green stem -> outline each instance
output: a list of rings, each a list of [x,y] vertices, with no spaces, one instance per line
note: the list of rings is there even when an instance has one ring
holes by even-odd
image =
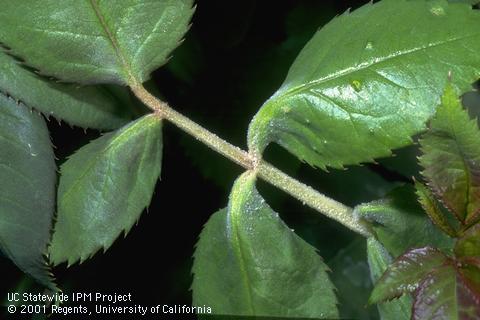
[[[162,118],[171,122],[184,131],[188,133],[214,150],[245,168],[250,169],[254,167],[252,160],[247,152],[227,142],[171,108],[168,104],[158,99],[147,91],[143,86],[139,85],[140,86],[132,86],[131,88],[134,94],[147,106]]]
[[[259,177],[294,197],[310,207],[339,222],[354,231],[366,237],[372,236],[367,228],[357,221],[353,215],[353,210],[349,207],[341,203],[329,198],[310,187],[287,175],[266,162],[231,144],[174,110],[166,103],[158,99],[151,94],[141,85],[130,86],[134,94],[147,106],[155,112],[158,116],[171,122],[184,131],[188,133],[214,150],[248,170],[256,171]]]
[[[353,209],[335,200],[330,198],[284,173],[270,164],[262,160],[257,168],[257,170],[259,177],[294,197],[310,207],[339,222],[350,229],[368,238],[372,235],[367,228],[354,217],[353,213]]]

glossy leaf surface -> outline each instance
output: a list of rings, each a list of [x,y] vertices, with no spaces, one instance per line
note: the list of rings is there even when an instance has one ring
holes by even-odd
[[[159,0],[155,1],[137,0],[121,0],[117,1],[97,0],[80,1],[72,0],[57,1],[49,0],[44,1],[28,0],[18,2],[6,0],[1,0],[0,25],[0,41],[6,44],[14,54],[26,60],[28,64],[44,73],[66,81],[85,83],[107,83],[132,84],[144,82],[150,77],[150,73],[166,62],[168,56],[177,45],[187,30],[193,12],[191,0]]]
[[[251,123],[249,131],[249,148],[259,155],[270,142],[278,143],[307,163],[323,168],[327,166],[335,167],[369,161],[374,158],[390,155],[391,149],[411,144],[411,136],[421,131],[434,111],[446,83],[448,73],[452,72],[453,85],[461,91],[467,91],[480,74],[480,12],[474,10],[467,4],[450,4],[446,1],[423,1],[385,0],[373,4],[369,3],[351,13],[347,12],[333,20],[318,32],[302,51],[291,68],[283,85],[263,106]]]
[[[160,176],[162,144],[161,120],[150,114],[114,132],[106,134],[81,148],[61,166],[61,175],[57,201],[58,215],[50,248],[50,260],[56,265],[65,261],[70,265],[78,260],[84,261],[100,249],[106,250],[122,232],[127,233],[140,216],[144,208],[149,205],[156,183]]]
[[[54,288],[44,256],[50,236],[50,232],[55,206],[55,194],[56,172],[53,152],[48,131],[43,118],[22,104],[18,104],[12,99],[0,94],[0,231],[0,250],[9,258],[24,272],[28,274],[47,287]]]
[[[337,317],[336,300],[332,285],[327,274],[328,267],[324,264],[314,248],[305,242],[283,223],[278,216],[265,202],[255,188],[255,177],[250,173],[245,173],[236,181],[231,194],[228,209],[219,211],[213,215],[205,226],[196,249],[194,265],[193,305],[209,305],[215,313],[239,316],[298,317],[331,318]]]

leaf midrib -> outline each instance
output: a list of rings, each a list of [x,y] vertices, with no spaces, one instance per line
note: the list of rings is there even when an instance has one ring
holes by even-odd
[[[253,300],[253,289],[251,285],[247,270],[246,265],[245,257],[243,252],[244,250],[241,244],[239,226],[239,221],[240,215],[235,213],[243,207],[245,203],[245,196],[244,191],[239,193],[235,192],[235,185],[232,191],[230,202],[231,204],[228,209],[227,213],[230,217],[233,231],[232,240],[235,253],[239,261],[239,266],[240,270],[246,290],[247,299],[253,316],[255,314],[255,310]],[[244,183],[248,188],[249,184],[248,181],[243,180],[242,183]],[[238,199],[234,199],[238,196]]]
[[[252,293],[252,289],[249,278],[248,273],[245,267],[246,263],[243,251],[245,250],[242,247],[240,239],[238,223],[237,219],[233,215],[232,219],[233,221],[235,242],[237,249],[237,256],[239,260],[241,274],[242,274],[244,281],[243,281],[246,287],[247,297],[248,302],[253,315],[255,315],[255,310],[253,302]]]
[[[126,72],[127,78],[126,80],[128,84],[132,86],[137,84],[138,82],[135,76],[133,75],[131,66],[121,48],[115,36],[110,29],[98,5],[97,0],[89,0],[90,3],[94,12],[111,43],[115,53],[120,60],[125,72]]]
[[[87,165],[87,167],[80,176],[81,177],[76,178],[76,183],[73,185],[64,193],[59,202],[59,208],[68,199],[72,192],[82,182],[84,178],[91,170],[97,163],[97,162],[101,160],[101,156],[115,150],[118,145],[126,139],[128,140],[134,138],[137,132],[133,134],[128,134],[132,131],[136,131],[138,126],[143,130],[149,130],[151,126],[156,124],[155,120],[148,124],[142,123],[149,118],[144,119],[139,121],[126,130],[116,137],[112,137],[108,144],[105,148],[101,150],[101,154],[94,157],[91,160]],[[126,136],[126,138],[122,137]]]
[[[480,33],[475,33],[466,36],[458,37],[432,43],[426,46],[422,46],[406,50],[385,56],[361,63],[353,67],[349,67],[336,72],[319,79],[314,80],[289,89],[279,96],[279,99],[283,99],[302,91],[308,91],[312,87],[320,85],[329,81],[338,79],[364,70],[381,63],[397,58],[402,57],[419,52],[419,51],[426,50],[458,41],[468,39],[468,38],[480,36]]]

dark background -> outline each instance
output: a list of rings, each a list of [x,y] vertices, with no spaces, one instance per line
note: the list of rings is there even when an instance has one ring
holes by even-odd
[[[237,146],[245,148],[248,123],[262,104],[279,87],[296,55],[319,27],[349,8],[356,8],[367,1],[330,1],[298,0],[268,1],[240,0],[236,1],[199,0],[191,29],[188,33],[185,41],[174,53],[171,61],[155,73],[149,86],[179,111]],[[150,306],[160,304],[191,305],[191,277],[192,256],[199,233],[211,214],[226,206],[230,187],[243,170],[169,124],[164,127],[164,150],[162,180],[158,183],[151,205],[125,239],[121,236],[106,253],[99,253],[85,263],[68,268],[61,266],[54,269],[59,286],[66,292],[131,292],[135,303]],[[397,159],[342,171],[322,172],[309,167],[276,146],[267,148],[266,158],[281,169],[340,201],[352,205],[378,198],[415,173],[415,148],[400,150]],[[259,189],[269,203],[296,232],[318,249],[321,256],[332,266],[343,265],[331,275],[341,291],[343,278],[351,276],[364,283],[364,287],[368,289],[369,283],[362,242],[354,242],[350,247],[348,256],[358,256],[358,260],[344,264],[345,251],[339,251],[360,238],[340,225],[327,219],[276,189],[260,182]],[[73,128],[53,121],[49,123],[60,165],[69,154],[100,134],[96,131]],[[0,270],[2,275],[1,292],[14,291],[23,288],[30,291],[41,290],[6,260],[1,259]],[[354,301],[351,312],[346,306],[342,315],[375,319],[375,310],[366,310],[362,302]],[[356,292],[339,292],[340,299],[348,305],[350,298],[355,299]],[[361,298],[364,303],[369,293],[365,290]],[[340,273],[349,269],[354,275]]]

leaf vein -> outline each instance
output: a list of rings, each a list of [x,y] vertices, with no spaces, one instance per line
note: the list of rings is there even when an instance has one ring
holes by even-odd
[[[317,79],[295,87],[288,90],[282,96],[287,96],[303,90],[307,90],[312,87],[316,86],[334,79],[340,78],[372,67],[372,66],[404,56],[413,54],[430,49],[436,47],[467,39],[474,37],[478,37],[480,33],[475,33],[466,36],[456,37],[449,39],[441,41],[431,43],[427,45],[413,48],[402,51],[396,52],[392,54],[381,57],[375,58],[369,61],[361,62],[355,66],[346,68],[339,71],[326,76],[322,78]]]

